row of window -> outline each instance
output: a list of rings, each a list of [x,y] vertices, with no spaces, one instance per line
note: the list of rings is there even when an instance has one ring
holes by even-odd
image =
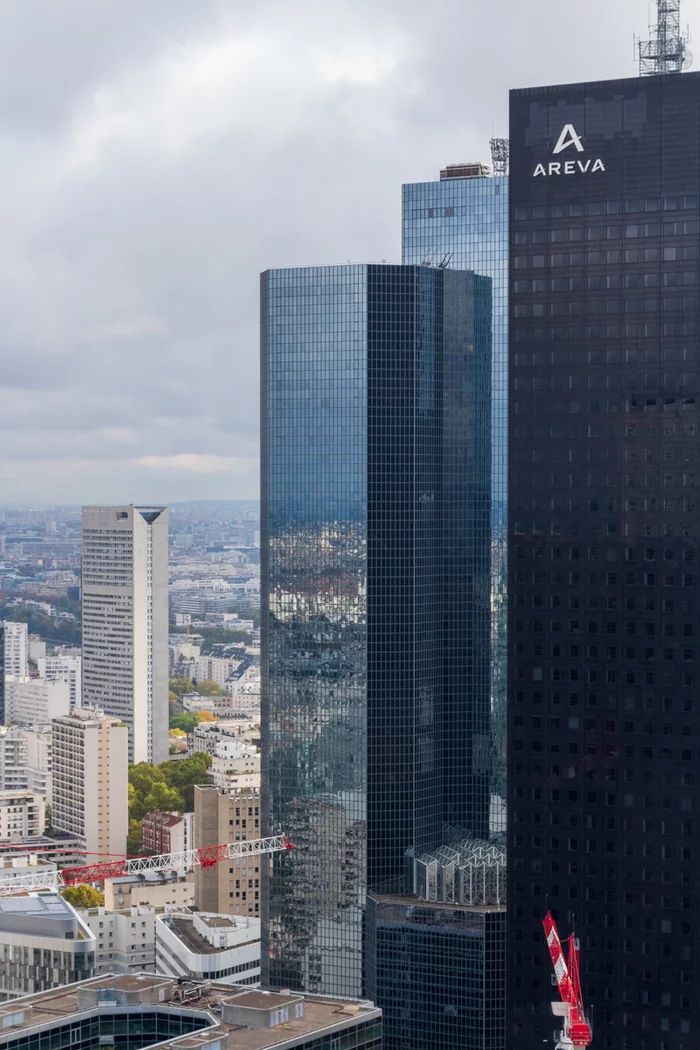
[[[634,339],[645,338],[668,338],[689,337],[697,335],[697,323],[693,321],[676,321],[659,323],[655,321],[647,323],[603,324],[568,326],[554,325],[550,328],[524,328],[516,330],[513,334],[514,341],[522,343],[531,342],[536,344],[551,341],[558,342],[566,341],[581,342],[591,340],[595,341],[624,338]]]
[[[625,711],[646,712],[654,712],[658,708],[665,712],[681,709],[689,714],[693,709],[693,700],[687,697],[676,701],[675,705],[669,697],[662,697],[659,704],[653,696],[642,697],[631,695],[623,697],[622,706]],[[534,691],[530,695],[519,689],[515,695],[515,705],[525,705],[525,695],[528,695],[527,707],[542,705],[544,697],[542,691]],[[556,689],[547,695],[548,707],[557,707],[561,705],[562,693]],[[586,696],[586,707],[598,708],[600,698],[595,692]],[[609,710],[618,708],[617,697],[614,693],[605,696],[605,705]],[[576,709],[579,705],[580,695],[578,691],[569,692],[569,706]],[[647,726],[654,726],[653,722],[643,722],[644,732],[648,735],[656,735],[656,730],[647,730]],[[513,772],[523,776],[522,763],[517,763]],[[683,773],[684,783],[689,774]],[[692,784],[692,777],[687,781]]]
[[[557,268],[569,266],[578,268],[584,265],[603,266],[611,265],[668,262],[690,262],[698,260],[698,246],[694,244],[686,245],[670,245],[659,247],[583,251],[546,253],[540,252],[529,255],[515,255],[512,259],[512,266],[514,271],[525,271],[531,269]]]
[[[592,275],[585,278],[581,276],[557,277],[548,280],[541,278],[513,281],[513,294],[546,294],[548,290],[554,293],[580,292],[586,289],[593,291],[652,288],[662,287],[684,287],[695,286],[697,282],[697,270],[684,271],[672,270],[661,274],[657,271],[646,273],[639,272],[622,274]]]
[[[698,221],[694,219],[659,222],[615,224],[616,225],[538,229],[527,231],[516,231],[513,235],[512,243],[515,248],[529,245],[560,244],[586,241],[632,239],[643,237],[674,236],[689,236],[698,234]]]
[[[630,314],[645,312],[657,313],[661,307],[663,312],[696,311],[698,298],[694,295],[681,298],[675,297],[667,297],[660,299],[654,295],[643,299],[628,297],[623,299],[613,298],[606,300],[558,300],[550,303],[548,309],[545,303],[516,304],[513,309],[513,315],[515,319],[571,316],[596,315],[605,313],[609,315],[621,313]]]
[[[697,209],[699,196],[691,194],[656,198],[631,199],[623,201],[591,202],[586,205],[575,203],[567,205],[552,205],[548,208],[540,205],[529,208],[520,206],[512,208],[512,217],[515,222],[534,220],[540,222],[548,218],[553,219],[576,218],[586,216],[592,217],[610,215],[645,213],[668,212]]]

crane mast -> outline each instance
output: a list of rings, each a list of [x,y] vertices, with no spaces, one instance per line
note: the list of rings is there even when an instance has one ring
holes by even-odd
[[[579,956],[579,947],[573,932],[564,942],[568,947],[568,961],[565,955],[555,921],[549,911],[543,920],[543,926],[561,1000],[552,1004],[552,1010],[555,1015],[563,1018],[563,1026],[556,1045],[556,1050],[577,1050],[589,1047],[592,1041],[592,1031],[591,1026],[585,1015],[580,979]]]
[[[0,879],[0,897],[33,891],[56,890],[70,886],[101,881],[105,879],[148,872],[189,871],[195,866],[210,867],[222,860],[232,860],[244,857],[278,852],[293,849],[292,844],[282,835],[255,840],[248,840],[148,857],[121,857],[97,864],[66,868],[61,871],[43,870]]]

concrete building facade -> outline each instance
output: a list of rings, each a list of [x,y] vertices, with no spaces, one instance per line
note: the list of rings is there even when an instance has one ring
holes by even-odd
[[[30,790],[40,795],[51,803],[51,727],[37,727],[29,728],[22,726],[0,726],[0,791]]]
[[[77,708],[73,713],[53,721],[53,794],[52,823],[56,830],[78,836],[84,843],[86,850],[96,853],[125,854],[128,829],[128,739],[126,725],[117,719],[87,708]]]
[[[195,786],[195,843],[197,848],[260,837],[260,778],[258,773],[255,785],[243,787],[233,795],[213,787]],[[195,901],[197,909],[221,914],[260,915],[260,886],[262,857],[250,856],[208,867],[197,866],[195,870]]]
[[[26,623],[8,621],[4,622],[4,653],[5,675],[23,677],[28,675],[28,660],[29,654],[28,627]]]
[[[129,909],[135,907],[170,908],[185,908],[194,905],[195,899],[194,873],[190,872],[183,878],[171,872],[150,872],[104,880],[105,907],[108,911]]]
[[[42,797],[30,791],[6,791],[0,792],[0,842],[9,842],[13,840],[28,839],[43,835],[45,823],[45,804]]]
[[[129,507],[83,507],[82,587],[83,633],[83,703],[98,706],[108,714],[124,721],[129,728],[129,760],[135,762],[146,761],[156,763],[166,760],[168,753],[168,512],[163,508]]]
[[[50,681],[63,682],[69,686],[71,707],[80,706],[82,694],[82,658],[79,650],[75,652],[67,652],[48,656],[40,657],[37,661],[40,676]]]
[[[5,724],[17,724],[29,726],[44,724],[57,717],[67,714],[70,710],[70,687],[62,682],[24,676],[6,676],[5,681]]]
[[[111,911],[105,907],[81,909],[77,912],[85,924],[89,928],[96,940],[95,972],[99,974],[106,973],[135,974],[146,972],[154,973],[155,967],[155,909],[135,906],[123,911]]]

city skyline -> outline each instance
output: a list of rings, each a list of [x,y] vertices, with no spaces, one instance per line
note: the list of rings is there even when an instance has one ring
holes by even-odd
[[[488,158],[488,137],[507,133],[506,89],[525,84],[634,75],[631,34],[646,35],[647,5],[638,0],[570,6],[542,0],[533,4],[467,8],[453,0],[433,4],[429,25],[415,15],[419,5],[388,0],[378,10],[366,3],[324,5],[304,0],[294,8],[267,0],[243,15],[221,1],[155,3],[129,21],[115,2],[86,6],[74,0],[60,14],[42,10],[43,33],[58,44],[35,63],[27,55],[36,45],[34,5],[15,6],[3,13],[3,97],[12,101],[4,119],[3,190],[6,235],[0,261],[6,276],[0,336],[6,355],[1,484],[7,499],[117,504],[215,496],[224,491],[257,496],[257,438],[255,274],[265,267],[364,258],[399,260],[398,197],[401,182],[429,180],[447,162]],[[243,92],[256,100],[253,123],[238,102]],[[546,24],[547,32],[530,39],[529,24]],[[293,54],[305,56],[302,77]]]

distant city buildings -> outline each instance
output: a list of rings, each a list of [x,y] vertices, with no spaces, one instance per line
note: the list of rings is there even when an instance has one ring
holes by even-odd
[[[29,672],[29,653],[28,628],[26,623],[9,621],[4,621],[4,668],[6,677],[21,678],[27,677]]]
[[[106,714],[122,719],[129,729],[129,760],[157,763],[166,760],[168,752],[168,513],[166,508],[126,507],[84,507],[83,512],[82,600],[83,624],[83,704],[100,707]]]
[[[54,829],[77,837],[89,854],[125,855],[128,824],[128,730],[126,725],[117,719],[88,708],[76,708],[72,713],[53,721],[52,758],[53,784],[52,821]]]

